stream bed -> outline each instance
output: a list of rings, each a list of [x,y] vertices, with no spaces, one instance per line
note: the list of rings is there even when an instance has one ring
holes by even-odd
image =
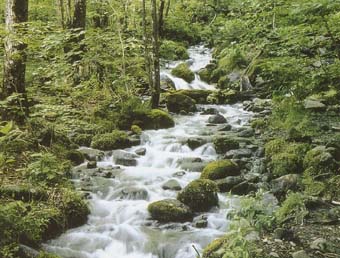
[[[216,160],[218,156],[211,141],[214,134],[219,130],[221,126],[207,126],[209,115],[204,115],[199,111],[191,115],[174,115],[175,127],[167,129],[144,131],[141,137],[141,145],[121,151],[108,152],[105,156],[97,165],[99,170],[111,172],[110,177],[96,176],[86,176],[86,165],[77,166],[74,171],[82,171],[82,175],[75,179],[75,183],[80,189],[85,181],[88,185],[89,199],[91,211],[87,224],[68,231],[56,239],[50,241],[44,245],[45,249],[66,258],[195,258],[197,254],[193,246],[200,252],[212,240],[226,232],[228,225],[226,215],[228,211],[227,202],[228,194],[219,194],[219,206],[206,213],[197,213],[193,222],[160,224],[150,219],[147,209],[148,203],[169,198],[175,198],[178,192],[172,189],[165,189],[164,185],[171,180],[177,184],[176,188],[183,188],[189,183],[200,176],[196,163],[205,164],[210,161]],[[242,104],[233,105],[198,105],[200,111],[211,108],[217,109],[227,120],[229,125],[235,128],[247,125],[253,114],[244,110]],[[189,48],[190,58],[189,63],[193,71],[197,72],[211,61],[211,51],[201,46]],[[173,80],[177,89],[215,89],[212,85],[202,82],[197,74],[195,80],[189,84],[181,79],[171,76],[170,71],[177,63],[167,64],[167,68],[162,70],[162,76],[167,76]],[[131,156],[137,160],[137,164],[124,166],[116,164],[117,157],[122,154]],[[202,138],[207,139],[207,143],[193,150],[187,145],[187,140],[193,138]],[[206,228],[198,228],[194,222],[199,220],[204,220],[208,222]],[[134,153],[146,152],[142,156]]]

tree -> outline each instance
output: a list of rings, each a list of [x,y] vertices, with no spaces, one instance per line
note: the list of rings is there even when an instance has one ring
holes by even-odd
[[[2,108],[1,115],[3,120],[8,120],[12,119],[22,123],[26,115],[28,117],[28,105],[25,84],[26,62],[27,57],[25,51],[27,47],[26,43],[22,41],[22,32],[26,22],[28,21],[28,0],[7,0],[5,14],[6,26],[6,30],[8,34],[5,39],[4,45],[5,49],[4,66],[4,74],[2,91],[0,97],[2,101],[6,100],[7,108]]]
[[[151,104],[152,108],[156,108],[159,106],[160,92],[160,66],[159,45],[159,21],[157,11],[157,5],[156,0],[152,0],[152,10],[153,32],[153,67],[154,69],[153,74],[154,78],[152,92],[151,100]]]

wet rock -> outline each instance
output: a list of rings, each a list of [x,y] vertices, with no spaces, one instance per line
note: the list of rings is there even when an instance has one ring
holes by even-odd
[[[188,146],[193,150],[207,143],[208,142],[204,139],[200,138],[189,138],[187,141]]]
[[[178,181],[174,179],[171,179],[169,180],[165,183],[163,184],[162,188],[165,190],[180,191],[182,188]]]
[[[209,162],[193,161],[185,161],[187,162],[183,162],[180,164],[180,168],[186,171],[193,172],[202,172],[205,167],[208,163]]]
[[[250,128],[248,129],[243,130],[237,134],[239,135],[237,136],[242,137],[250,137],[254,136],[255,132],[254,129]]]
[[[232,126],[228,124],[227,125],[223,125],[222,127],[217,130],[222,132],[226,131],[230,131],[232,128]]]
[[[131,146],[136,146],[141,144],[141,140],[139,135],[133,135],[129,137],[129,140],[131,144]]]
[[[129,187],[127,188],[122,190],[119,194],[120,199],[138,200],[147,200],[148,198],[148,194],[147,190],[146,190],[142,188],[133,187]]]
[[[170,113],[171,112],[178,113],[182,111],[189,112],[194,112],[197,110],[196,106],[196,102],[191,98],[183,94],[175,93],[173,94],[168,95],[167,100],[167,107]]]
[[[218,188],[216,183],[210,180],[204,179],[199,179],[193,181],[186,186],[182,191],[178,193],[177,199],[183,203],[187,205],[194,211],[200,212],[209,211],[213,207],[218,205],[218,198],[217,191],[218,193]]]
[[[79,151],[84,154],[85,158],[90,161],[101,161],[105,157],[105,153],[102,151],[94,149],[88,148],[83,148],[79,149]]]
[[[95,161],[89,161],[87,164],[87,168],[89,169],[93,169],[97,167],[97,162]]]
[[[240,146],[239,142],[232,138],[227,136],[218,136],[220,137],[216,137],[213,141],[215,149],[218,154],[224,154],[228,151],[236,149],[238,149]]]
[[[300,175],[296,174],[288,174],[275,179],[272,182],[272,191],[275,193],[284,193],[288,191],[288,190],[292,190],[292,191],[296,190],[298,186],[298,182],[300,178]]]
[[[310,258],[310,256],[303,250],[302,250],[292,253],[292,258]]]
[[[255,112],[261,112],[267,109],[270,109],[272,104],[272,103],[271,99],[263,99],[255,98],[251,103],[247,103],[249,104],[244,108],[247,110]]]
[[[219,111],[217,109],[213,108],[208,108],[204,110],[200,113],[203,115],[215,115],[219,114]]]
[[[252,192],[256,192],[257,190],[257,188],[255,184],[247,182],[243,182],[235,186],[231,189],[231,193],[237,195],[246,195]]]
[[[231,150],[226,153],[225,158],[229,159],[231,158],[235,159],[248,158],[252,156],[252,151],[248,149],[238,149],[236,150]]]
[[[66,153],[66,158],[72,162],[72,164],[76,166],[82,164],[84,162],[85,158],[84,154],[82,152],[75,150],[71,150]]]
[[[218,161],[214,161],[209,163],[204,169],[202,173],[200,178],[202,179],[206,179],[215,180],[225,178],[229,176],[239,176],[240,174],[240,170],[237,164],[233,162],[230,160],[220,160]]]
[[[209,116],[208,123],[213,124],[222,124],[227,122],[227,121],[223,115],[220,114],[214,115],[210,117]]]
[[[216,180],[215,181],[218,187],[220,192],[228,192],[235,186],[242,182],[244,180],[239,176],[230,176],[225,178]]]
[[[28,246],[21,244],[20,243],[19,248],[18,254],[20,258],[35,258],[39,257],[39,251],[36,250]]]
[[[113,159],[116,164],[126,166],[135,166],[137,165],[137,161],[136,158],[138,158],[138,155],[134,153],[131,153],[126,151],[120,150],[115,150],[117,151],[113,151],[112,156],[113,154]]]
[[[175,199],[167,199],[163,200],[151,203],[148,207],[148,210],[152,218],[161,222],[179,222],[192,221],[193,217],[193,214],[190,208],[186,205]]]
[[[255,151],[255,156],[258,157],[264,157],[265,155],[265,148],[261,147],[260,146],[256,152]]]
[[[116,158],[115,161],[116,164],[124,166],[137,166],[137,161],[136,159],[128,158]]]
[[[304,108],[307,110],[318,112],[321,112],[326,110],[327,106],[320,101],[317,100],[307,99],[304,102]]]
[[[135,153],[140,156],[144,156],[145,155],[147,150],[145,150],[147,149],[143,147],[141,148],[137,148],[139,149],[135,150]]]
[[[176,90],[175,85],[175,83],[168,77],[170,76],[165,75],[161,75],[161,82],[160,87],[162,92],[170,91],[172,90]]]
[[[177,177],[182,177],[187,173],[184,171],[177,171],[179,172],[175,172],[172,176]]]
[[[198,228],[206,228],[208,225],[207,217],[204,215],[194,218],[194,222],[193,222],[195,227]]]

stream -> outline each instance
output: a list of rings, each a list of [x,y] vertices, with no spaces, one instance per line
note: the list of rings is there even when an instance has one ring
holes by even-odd
[[[147,209],[148,203],[169,198],[176,198],[177,191],[171,190],[165,190],[161,187],[171,179],[175,179],[182,188],[195,179],[199,178],[200,174],[193,165],[197,160],[204,164],[218,158],[212,143],[207,143],[193,150],[187,144],[187,138],[211,137],[218,131],[219,126],[207,126],[209,116],[198,112],[188,116],[174,115],[176,126],[168,129],[144,131],[141,138],[141,145],[126,149],[137,161],[137,166],[117,166],[115,159],[116,152],[112,152],[107,155],[97,164],[100,169],[113,171],[114,177],[109,178],[101,177],[90,177],[86,179],[91,187],[89,199],[91,211],[87,224],[68,231],[56,239],[50,241],[44,245],[45,250],[66,258],[195,258],[197,254],[193,246],[200,252],[211,241],[224,233],[228,228],[228,221],[225,216],[228,212],[227,202],[230,197],[226,194],[219,194],[219,206],[206,213],[197,213],[194,222],[161,224],[150,219]],[[225,117],[234,129],[246,125],[253,114],[244,110],[242,104],[233,105],[198,105],[200,111],[209,108],[215,108]],[[207,84],[200,80],[197,74],[195,80],[190,84],[181,79],[171,76],[170,71],[178,62],[168,64],[162,71],[162,76],[167,76],[174,82],[177,89],[215,89],[212,85]],[[211,51],[201,46],[189,48],[190,58],[189,63],[192,70],[197,72],[211,61]],[[195,228],[195,220],[204,218],[207,222],[207,228]],[[144,156],[137,156],[134,152],[142,149],[146,151]],[[76,178],[75,182],[76,186],[84,179]]]

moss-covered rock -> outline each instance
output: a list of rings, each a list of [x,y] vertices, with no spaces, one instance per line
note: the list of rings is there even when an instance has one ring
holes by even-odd
[[[215,147],[216,152],[219,154],[224,154],[229,151],[234,149],[238,149],[239,147],[239,143],[235,140],[229,137],[221,136],[223,137],[216,137],[213,141],[213,143]]]
[[[189,55],[187,50],[185,46],[181,43],[169,40],[163,40],[160,47],[160,54],[161,58],[168,60],[184,60],[189,58]]]
[[[148,210],[152,218],[161,222],[180,222],[191,221],[193,217],[193,214],[190,208],[186,205],[175,199],[167,199],[163,200],[151,203],[148,207]]]
[[[171,94],[167,96],[167,107],[170,112],[178,113],[182,111],[189,112],[194,112],[197,110],[196,107],[196,101],[191,98],[185,95],[177,93],[173,94]]]
[[[179,90],[174,93],[177,93],[182,94],[187,96],[191,98],[196,101],[197,104],[208,104],[208,96],[214,91],[208,90],[195,90],[189,89],[191,90]]]
[[[173,69],[172,68],[171,74],[176,77],[181,78],[187,82],[190,83],[195,79],[195,75],[190,69],[187,63],[181,63]]]
[[[210,210],[213,207],[218,205],[218,198],[217,193],[219,189],[218,188],[216,183],[210,180],[206,179],[199,179],[193,181],[186,186],[182,191],[178,193],[177,199],[183,203],[189,206],[193,211],[202,212]]]
[[[110,150],[127,148],[132,146],[127,134],[125,132],[116,130],[110,133],[100,134],[94,136],[91,143],[91,147],[97,149],[106,151]]]
[[[73,142],[80,146],[83,146],[88,147],[92,144],[91,143],[93,136],[92,134],[78,134],[76,135],[72,138],[72,140]]]
[[[225,90],[220,90],[214,91],[209,95],[207,99],[209,103],[218,104],[233,104],[237,102],[238,101],[242,100],[241,97],[242,96],[238,91],[231,89],[227,89]]]
[[[213,180],[222,179],[231,176],[236,176],[240,175],[240,169],[237,164],[230,160],[217,160],[219,161],[214,161],[210,163],[206,166],[201,174],[201,179],[208,179]]]
[[[71,150],[66,153],[66,158],[72,162],[72,164],[76,166],[79,165],[84,162],[85,158],[84,154],[82,152],[75,150]]]
[[[275,154],[272,158],[270,164],[271,168],[272,166],[272,171],[275,176],[284,176],[282,175],[301,173],[302,168],[301,164],[302,165],[299,161],[299,157],[295,154],[294,154],[283,152],[284,153]]]
[[[147,116],[143,123],[142,128],[145,129],[164,129],[174,127],[175,123],[172,117],[166,112],[162,110],[158,109],[152,109],[147,115]]]

